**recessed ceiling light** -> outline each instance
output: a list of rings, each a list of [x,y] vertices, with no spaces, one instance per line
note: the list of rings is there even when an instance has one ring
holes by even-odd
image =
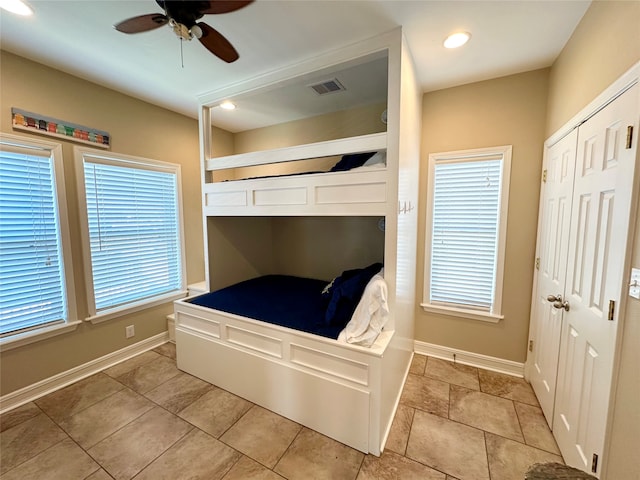
[[[465,44],[471,38],[471,34],[467,32],[457,32],[448,36],[444,41],[444,48],[457,48]]]
[[[225,101],[220,104],[220,107],[226,110],[234,110],[236,107],[237,106],[230,101]]]
[[[26,4],[20,0],[0,0],[0,8],[16,14],[24,16],[28,16],[33,15],[33,10]]]

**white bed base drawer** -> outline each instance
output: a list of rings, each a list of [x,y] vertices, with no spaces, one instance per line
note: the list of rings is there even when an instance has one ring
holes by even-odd
[[[178,368],[218,386],[261,406],[364,452],[369,453],[369,424],[370,404],[368,391],[334,382],[326,378],[293,368],[280,362],[267,360],[263,357],[250,354],[228,345],[212,341],[204,337],[176,330]],[[251,372],[250,378],[246,373]]]

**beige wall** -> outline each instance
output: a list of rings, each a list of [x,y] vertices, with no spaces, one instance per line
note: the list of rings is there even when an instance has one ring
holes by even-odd
[[[416,340],[519,362],[525,362],[534,261],[538,205],[546,112],[548,68],[428,93],[423,96],[423,120],[420,183],[417,268]],[[423,276],[428,155],[432,153],[487,147],[501,145],[513,145],[508,215],[503,297],[503,320],[496,324],[424,312],[419,304],[423,297]]]
[[[640,1],[594,1],[551,69],[549,89],[547,135],[552,134],[625,72],[640,60]],[[620,355],[620,367],[617,390],[613,403],[613,424],[609,438],[611,448],[604,460],[607,466],[605,478],[612,480],[637,478],[640,467],[640,459],[638,455],[640,426],[640,375],[638,370],[640,356],[640,301],[627,297],[626,312],[623,321]],[[635,219],[635,236],[632,255],[632,266],[640,269],[640,214]]]
[[[234,133],[234,146],[236,154],[298,145],[386,131],[386,125],[381,122],[381,114],[386,108],[386,103],[382,103],[335,112],[309,118],[242,132]]]
[[[197,121],[5,52],[1,52],[0,130],[7,133],[18,133],[12,131],[10,108],[15,107],[107,131],[112,135],[111,151],[181,164],[188,283],[197,282],[204,279],[198,134]],[[172,311],[171,303],[121,317],[96,325],[84,323],[73,332],[4,352],[0,356],[1,394],[3,395],[112,352],[166,330],[166,315]],[[63,141],[63,151],[68,212],[70,227],[78,318],[84,319],[88,314],[83,272],[73,151],[74,142]],[[131,339],[125,339],[125,325],[135,325],[136,336]],[[19,133],[28,138],[38,135]]]
[[[640,1],[634,0],[614,1],[596,0],[591,5],[552,67],[550,75],[546,136],[550,136],[635,63],[640,59]]]

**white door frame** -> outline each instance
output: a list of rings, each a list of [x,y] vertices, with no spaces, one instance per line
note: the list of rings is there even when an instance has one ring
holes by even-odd
[[[640,60],[581,110],[545,141],[545,151],[606,106],[634,85],[640,82]],[[610,455],[610,438],[620,365],[620,349],[622,342],[628,297],[625,292],[621,297],[619,309],[612,382],[605,434],[603,462],[601,471],[606,474]],[[636,168],[632,191],[632,202],[630,215],[631,227],[628,231],[624,256],[624,279],[628,278],[631,266],[631,257],[634,235],[634,227],[638,214],[638,206],[640,194],[640,168]],[[529,351],[525,367],[525,378],[529,381],[532,365],[532,357]],[[538,270],[534,270],[532,302],[535,300]],[[530,336],[535,331],[533,322],[536,320],[532,316],[530,320]],[[640,162],[640,148],[636,148],[636,162]],[[635,141],[637,143],[640,132],[634,132]],[[540,232],[540,219],[538,219],[538,232]],[[638,111],[640,111],[640,95],[639,97]],[[537,245],[541,244],[538,236]],[[540,202],[544,201],[541,194]],[[539,204],[539,211],[543,205]]]

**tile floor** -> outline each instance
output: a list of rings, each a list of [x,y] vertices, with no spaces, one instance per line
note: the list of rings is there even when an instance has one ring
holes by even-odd
[[[529,384],[520,379],[419,355],[415,355],[384,454],[380,458],[359,452],[176,369],[174,344],[166,344],[9,412],[0,417],[0,476],[1,480],[26,479],[102,480],[113,479],[213,479],[234,480],[319,479],[344,480],[398,479],[449,480],[521,480],[532,463],[562,460]]]

